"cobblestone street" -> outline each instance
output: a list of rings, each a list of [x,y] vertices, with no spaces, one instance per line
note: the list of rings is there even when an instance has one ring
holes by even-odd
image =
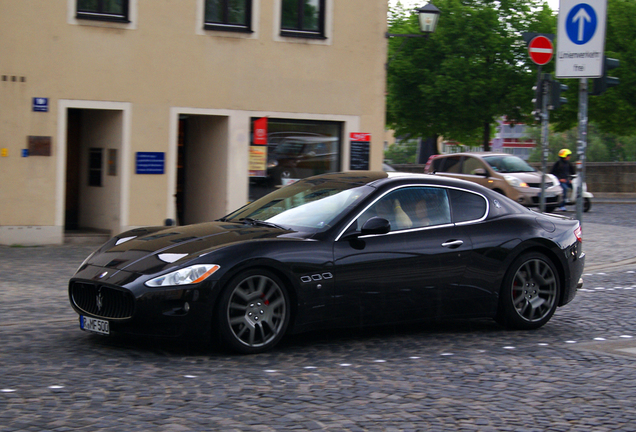
[[[636,431],[636,230],[634,224],[636,204],[598,204],[583,216],[583,242],[587,257],[584,285],[572,303],[558,310],[550,322],[538,331],[508,332],[489,320],[461,321],[404,327],[323,332],[287,337],[273,352],[251,356],[236,356],[214,349],[171,342],[101,337],[82,332],[68,300],[67,281],[95,245],[18,248],[0,246],[0,431],[198,431],[202,430],[247,431],[314,430],[343,431],[591,431]]]

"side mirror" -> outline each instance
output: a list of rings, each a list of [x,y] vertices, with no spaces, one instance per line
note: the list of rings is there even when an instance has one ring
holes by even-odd
[[[478,168],[472,171],[473,176],[474,175],[477,175],[485,177],[488,177],[488,174],[486,170],[482,168]]]
[[[382,218],[378,217],[373,217],[365,222],[361,230],[361,235],[378,234],[385,234],[389,232],[391,228],[390,223],[387,219]]]

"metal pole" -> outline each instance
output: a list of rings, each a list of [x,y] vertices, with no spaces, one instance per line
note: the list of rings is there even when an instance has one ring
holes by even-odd
[[[582,221],[583,199],[582,194],[585,181],[586,165],[587,134],[588,122],[588,83],[587,78],[581,78],[579,89],[579,127],[577,153],[578,159],[581,162],[579,175],[579,185],[577,189],[576,204],[576,216],[582,226]]]
[[[549,75],[542,76],[541,72],[541,68],[539,68],[539,83],[542,87],[541,89],[543,97],[542,96],[541,119],[541,126],[542,158],[541,156],[542,166],[541,191],[540,198],[540,211],[545,213],[545,182],[547,167],[547,159],[549,150],[548,147],[548,135],[549,113],[547,108],[549,93]]]

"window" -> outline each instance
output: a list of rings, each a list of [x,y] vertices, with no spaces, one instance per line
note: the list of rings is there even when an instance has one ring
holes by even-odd
[[[123,22],[129,22],[129,0],[77,0],[77,12],[76,17],[79,19],[86,19]]]
[[[387,219],[390,223],[392,231],[448,224],[451,222],[450,210],[446,190],[442,188],[426,187],[407,187],[392,192],[384,196],[361,215],[357,222],[358,230],[369,219],[375,216]]]
[[[281,35],[284,36],[314,38],[325,39],[325,0],[282,0]]]
[[[486,168],[481,161],[476,158],[472,157],[465,157],[462,166],[462,173],[472,175],[483,175],[487,173]]]
[[[480,195],[466,191],[454,190],[450,190],[450,194],[453,212],[453,222],[456,223],[479,220],[485,216],[487,209],[486,200]]]
[[[89,163],[88,182],[89,186],[102,187],[102,172],[103,148],[90,148],[89,157]]]
[[[205,18],[204,28],[208,30],[223,30],[228,31],[251,32],[251,20],[252,0],[205,0]]]
[[[342,125],[340,122],[267,118],[267,146],[252,145],[250,151],[258,151],[262,155],[253,159],[254,165],[250,165],[250,200],[254,200],[273,190],[306,177],[340,170]],[[251,138],[254,138],[254,124],[259,118],[252,118]]]
[[[443,157],[434,159],[434,171],[437,172],[460,173],[460,166],[461,156],[449,156],[447,157]]]

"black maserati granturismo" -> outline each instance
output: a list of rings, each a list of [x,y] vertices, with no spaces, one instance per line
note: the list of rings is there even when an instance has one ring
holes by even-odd
[[[83,330],[107,335],[116,333],[209,340],[218,338],[231,349],[243,353],[258,353],[272,348],[286,334],[330,327],[353,327],[466,317],[491,317],[506,328],[535,329],[547,323],[557,308],[571,302],[580,286],[584,263],[579,222],[562,216],[538,213],[478,184],[438,176],[388,172],[349,172],[320,175],[295,182],[239,209],[216,221],[185,226],[139,228],[117,235],[88,257],[69,282],[69,297]]]

